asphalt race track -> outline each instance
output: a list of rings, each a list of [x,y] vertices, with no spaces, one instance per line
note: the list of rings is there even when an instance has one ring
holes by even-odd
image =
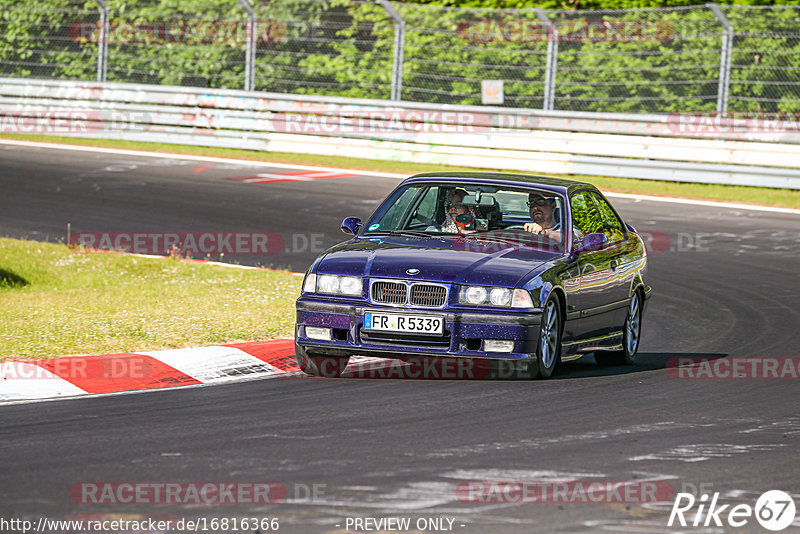
[[[611,199],[626,220],[652,237],[649,281],[655,292],[646,312],[639,363],[632,368],[598,369],[590,359],[565,366],[554,379],[543,381],[459,381],[360,378],[263,380],[216,386],[0,407],[0,518],[190,518],[277,517],[281,532],[355,532],[353,518],[410,518],[412,533],[419,518],[445,519],[439,530],[421,522],[425,532],[679,532],[678,526],[667,527],[671,504],[579,500],[571,502],[468,501],[456,490],[468,482],[650,481],[696,495],[719,493],[718,504],[752,504],[764,491],[778,489],[791,493],[800,509],[800,382],[796,379],[677,379],[665,369],[669,358],[695,356],[768,359],[800,356],[800,216],[672,203]],[[398,180],[366,176],[278,180],[262,176],[265,183],[249,183],[241,177],[285,174],[293,170],[205,162],[0,145],[0,235],[53,241],[64,240],[68,221],[74,232],[272,232],[282,237],[285,247],[271,255],[226,254],[223,260],[304,270],[321,248],[342,240],[339,224],[346,215],[366,217]],[[83,504],[69,490],[82,482],[276,482],[287,488],[285,502],[223,505]],[[743,528],[690,526],[684,532],[764,532],[752,517]],[[800,514],[784,532],[800,532]]]

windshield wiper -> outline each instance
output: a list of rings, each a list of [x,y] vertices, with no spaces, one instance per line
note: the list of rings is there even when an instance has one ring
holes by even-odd
[[[403,236],[426,237],[434,237],[434,234],[422,231],[410,230],[390,230],[392,231],[371,232],[365,235],[380,235]]]

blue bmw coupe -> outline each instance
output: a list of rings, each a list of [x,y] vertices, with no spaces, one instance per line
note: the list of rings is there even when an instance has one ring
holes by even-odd
[[[548,378],[560,363],[593,353],[599,365],[633,365],[639,345],[643,312],[652,289],[646,283],[647,256],[642,238],[619,215],[597,188],[587,183],[547,177],[496,173],[445,173],[418,174],[403,181],[382,203],[366,223],[355,217],[344,218],[341,229],[353,238],[322,253],[308,269],[296,307],[296,358],[302,370],[312,375],[340,376],[352,355],[369,356],[402,360],[455,358],[514,366],[516,376]]]

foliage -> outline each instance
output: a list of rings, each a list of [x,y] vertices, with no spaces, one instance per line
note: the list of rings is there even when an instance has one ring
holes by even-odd
[[[470,7],[494,9],[526,9],[535,8],[569,10],[610,10],[648,8],[660,8],[699,5],[696,1],[688,0],[413,0],[413,3],[455,7]],[[733,0],[730,4],[747,5],[798,5],[798,0]],[[405,2],[408,0],[399,0]]]
[[[555,109],[608,112],[713,112],[717,108],[723,29],[709,8],[702,6],[684,8],[688,0],[672,0],[665,9],[641,9],[668,5],[652,0],[603,0],[604,11],[576,11],[572,8],[599,8],[599,0],[437,0],[418,3],[394,2],[405,23],[402,100],[454,104],[481,104],[481,80],[504,80],[505,106],[537,108],[543,107],[549,24],[556,23],[559,32],[555,94]],[[375,98],[390,98],[396,23],[378,3],[364,0],[277,0],[255,4],[258,26],[254,89],[261,91]],[[108,81],[243,89],[244,85],[247,16],[235,0],[109,0],[112,26],[108,55]],[[75,32],[76,24],[97,25],[99,9],[96,3],[83,0],[0,0],[0,75],[89,80],[97,78],[98,33]],[[791,7],[759,8],[725,6],[724,10],[734,28],[729,109],[738,112],[794,112],[800,109],[800,9]],[[544,24],[532,7],[553,8]],[[160,34],[147,26],[168,25],[172,33]],[[587,33],[604,26],[615,29],[605,34]],[[126,24],[144,31],[126,33],[119,29]]]

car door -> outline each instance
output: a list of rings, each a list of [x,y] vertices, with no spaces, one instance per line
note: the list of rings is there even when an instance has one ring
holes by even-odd
[[[610,265],[611,271],[610,283],[608,287],[610,303],[613,309],[609,310],[613,327],[620,327],[626,319],[628,301],[635,272],[635,263],[637,258],[635,238],[627,230],[625,225],[605,197],[596,191],[591,193],[592,198],[603,222],[604,232],[608,240],[607,245],[608,250],[612,257]]]
[[[623,282],[617,274],[617,270],[621,248],[624,242],[624,235],[614,223],[606,224],[608,205],[599,203],[597,193],[590,190],[582,190],[573,194],[570,199],[573,218],[573,234],[579,238],[592,233],[603,233],[608,241],[600,248],[595,250],[585,250],[578,253],[576,258],[579,274],[578,290],[573,293],[572,335],[577,339],[591,339],[605,336],[618,329],[622,322],[617,323],[618,308],[625,306]]]

